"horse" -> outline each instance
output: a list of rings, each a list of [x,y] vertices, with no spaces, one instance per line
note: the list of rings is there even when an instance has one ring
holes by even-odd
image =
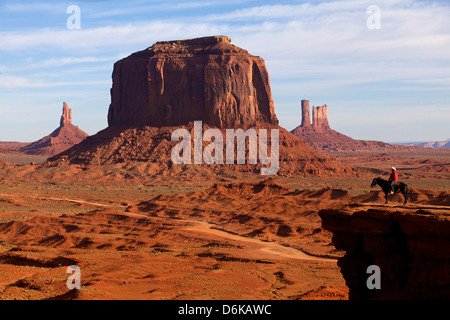
[[[378,184],[381,188],[385,195],[386,202],[384,203],[387,204],[388,202],[388,194],[391,192],[390,181],[385,180],[379,177],[373,179],[371,186],[372,187],[376,186]],[[404,198],[404,203],[402,204],[406,204],[409,199],[408,189],[408,185],[402,182],[396,182],[394,186],[394,193],[401,192]]]

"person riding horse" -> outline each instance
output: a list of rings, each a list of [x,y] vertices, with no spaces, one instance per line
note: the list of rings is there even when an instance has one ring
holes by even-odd
[[[406,204],[409,199],[409,189],[407,184],[402,182],[398,182],[398,175],[395,167],[392,167],[390,176],[388,181],[380,177],[374,178],[372,182],[371,187],[378,185],[380,186],[385,195],[386,205],[388,202],[388,194],[393,194],[396,192],[400,191],[404,198],[404,204]]]
[[[390,187],[391,189],[390,194],[394,194],[394,187],[395,185],[398,180],[398,175],[395,167],[392,167],[391,169],[391,173],[388,181],[390,182]]]

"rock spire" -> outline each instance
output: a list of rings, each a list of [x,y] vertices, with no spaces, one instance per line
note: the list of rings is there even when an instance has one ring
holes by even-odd
[[[71,124],[72,122],[72,111],[69,107],[66,102],[63,102],[63,113],[60,120],[60,127],[62,127],[68,124]]]

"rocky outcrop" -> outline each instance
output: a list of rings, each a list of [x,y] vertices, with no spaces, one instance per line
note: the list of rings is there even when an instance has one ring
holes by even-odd
[[[330,129],[328,122],[327,115],[327,105],[325,105],[321,106],[313,107],[312,113],[313,117],[313,122],[312,127],[318,132],[322,132]]]
[[[302,128],[307,127],[311,127],[311,121],[310,112],[309,101],[307,100],[301,100],[302,115],[300,128],[301,126]]]
[[[137,52],[115,63],[113,73],[113,85],[111,91],[111,102],[108,114],[109,127],[170,126],[183,125],[195,120],[220,128],[231,128],[251,126],[259,122],[277,124],[278,120],[275,114],[268,73],[263,59],[250,54],[245,50],[231,44],[230,38],[222,35],[195,39],[158,42],[145,50]]]
[[[339,210],[319,210],[323,228],[333,233],[333,243],[337,249],[346,250],[345,255],[337,261],[349,289],[349,299],[448,299],[450,295],[450,209],[445,207],[419,206],[415,208],[401,207],[385,207],[355,204]],[[380,268],[380,289],[369,289],[367,285],[368,279],[371,275],[366,269],[373,264]]]
[[[327,105],[320,106],[314,107],[313,105],[312,111],[312,115],[313,121],[311,126],[311,122],[309,100],[301,100],[301,106],[302,116],[300,128],[308,128],[303,131],[323,132],[330,129],[328,122],[327,113]]]
[[[301,100],[301,112],[302,114],[301,125],[292,130],[291,133],[304,140],[311,146],[317,149],[323,149],[321,148],[337,142],[342,143],[351,143],[355,140],[336,131],[331,129],[328,122],[327,113],[327,105],[319,106],[312,106],[312,125],[311,123],[309,101],[307,100]]]
[[[43,155],[47,155],[51,156],[60,153],[81,142],[89,135],[76,126],[72,124],[72,111],[65,101],[63,104],[63,112],[60,121],[60,126],[51,133],[50,135],[46,136],[39,140],[20,148],[20,152],[28,154]]]
[[[66,125],[72,124],[72,111],[69,107],[66,102],[63,102],[63,113],[60,120],[60,127],[62,127]]]
[[[177,178],[181,170],[185,176],[192,170],[205,172],[210,179],[214,175],[225,175],[238,172],[260,174],[262,168],[270,165],[263,165],[260,160],[255,164],[249,164],[248,160],[243,164],[237,164],[236,159],[233,164],[215,164],[186,164],[174,165],[170,154],[179,141],[171,141],[171,133],[180,128],[186,128],[194,137],[194,122],[182,126],[129,128],[124,130],[117,127],[109,127],[87,138],[81,143],[55,156],[48,159],[47,166],[63,166],[74,164],[90,167],[114,164],[121,164],[128,166],[134,162],[142,162],[153,164],[155,168],[155,175],[173,176]],[[260,123],[266,130],[279,129],[279,169],[276,175],[287,176],[359,176],[359,171],[345,165],[328,155],[309,147],[306,143],[278,125]],[[212,128],[205,123],[202,128],[204,132]],[[272,145],[271,137],[268,137],[268,148],[270,149]],[[191,155],[195,154],[194,143],[191,144]],[[203,151],[208,144],[208,141],[202,141]],[[227,129],[219,129],[225,138]],[[247,159],[249,150],[246,145],[245,152]],[[225,148],[222,155],[226,155]]]
[[[386,151],[391,150],[405,150],[408,148],[406,147],[398,145],[393,145],[379,141],[356,140],[330,128],[327,115],[327,105],[312,107],[312,125],[311,123],[309,101],[307,100],[301,100],[301,115],[302,113],[301,125],[290,132],[303,140],[309,145],[314,148],[323,151],[367,151],[382,150]]]
[[[420,142],[402,143],[398,143],[405,146],[412,146],[430,148],[450,148],[450,139],[449,139],[445,141],[436,141]]]
[[[174,165],[171,154],[178,141],[171,140],[171,133],[180,128],[185,128],[194,136],[194,121],[201,121],[205,134],[208,128],[218,128],[224,138],[227,134],[227,129],[253,129],[259,134],[260,129],[279,131],[279,166],[278,175],[289,176],[346,176],[359,174],[352,168],[344,165],[330,156],[308,146],[305,142],[278,125],[278,121],[275,114],[268,74],[262,58],[251,55],[245,50],[232,45],[228,37],[217,36],[195,39],[157,42],[146,50],[137,52],[115,63],[111,93],[111,103],[108,114],[108,127],[75,146],[56,156],[48,159],[47,166],[65,166],[71,164],[94,166],[134,162],[154,163],[154,175],[179,175],[180,170],[190,172],[190,164]],[[195,163],[207,176],[229,172],[260,173],[263,166],[269,166],[258,161],[255,165],[246,159],[245,164]],[[191,154],[197,152],[191,144]],[[207,146],[208,141],[203,141],[203,148]],[[246,142],[246,155],[249,147]]]

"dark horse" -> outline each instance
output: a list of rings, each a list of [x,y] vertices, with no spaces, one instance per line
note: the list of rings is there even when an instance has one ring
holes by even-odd
[[[383,189],[381,190],[385,193],[386,205],[388,202],[388,194],[391,192],[390,181],[385,180],[379,177],[380,178],[374,178],[372,182],[371,187],[373,187],[377,185],[377,184]],[[398,193],[396,192],[400,191],[404,197],[404,204],[406,204],[409,199],[408,190],[408,185],[402,182],[396,182],[394,186],[394,193]]]

